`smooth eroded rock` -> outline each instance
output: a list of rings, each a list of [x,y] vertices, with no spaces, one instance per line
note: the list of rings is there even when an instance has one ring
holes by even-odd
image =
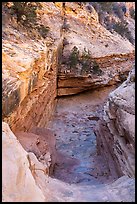
[[[124,175],[128,175],[130,177],[135,177],[135,73],[134,69],[133,69],[124,83],[115,90],[109,94],[109,97],[106,105],[104,109],[104,113],[103,117],[100,121],[96,129],[97,139],[97,148],[98,154],[102,154],[105,157],[112,175],[115,174],[118,176]]]
[[[7,124],[3,122],[2,125],[2,196],[3,202],[44,202],[45,198],[42,192],[38,186],[36,184],[29,165],[28,156],[27,152],[25,151],[15,136],[12,132]]]
[[[56,140],[53,132],[49,129],[37,127],[33,127],[33,128],[28,131],[30,132],[15,132],[15,134],[22,145],[27,152],[32,152],[35,154],[39,161],[43,162],[44,164],[47,168],[47,172],[51,175],[54,169],[54,166],[56,162],[57,152],[56,154],[56,149],[55,144],[56,146]]]

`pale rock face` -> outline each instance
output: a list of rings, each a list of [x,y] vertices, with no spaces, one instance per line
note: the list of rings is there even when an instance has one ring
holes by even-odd
[[[54,134],[50,129],[35,127],[34,127],[28,132],[15,132],[15,134],[23,147],[27,152],[33,152],[39,161],[43,163],[45,167],[45,173],[46,171],[48,175],[51,174],[52,174],[56,160],[57,154],[55,146],[56,140]]]
[[[38,186],[37,186],[30,170],[29,167],[28,155],[14,135],[7,124],[3,122],[2,125],[2,192],[3,202],[44,202],[45,198],[42,192]]]
[[[135,177],[135,70],[133,69],[126,81],[109,95],[108,101],[105,107],[104,111],[104,115],[102,119],[99,123],[96,129],[97,137],[97,146],[99,154],[103,154],[108,162],[108,165],[112,174],[112,171],[116,176],[126,175],[130,177]]]

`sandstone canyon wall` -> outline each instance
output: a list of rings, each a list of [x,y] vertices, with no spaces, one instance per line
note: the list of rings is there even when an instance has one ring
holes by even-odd
[[[39,51],[40,48],[36,47],[36,56],[33,51],[31,54],[32,56],[27,55],[24,53],[27,48],[27,43],[25,46],[24,43],[21,45],[16,45],[16,51],[13,44],[13,52],[17,52],[19,56],[11,57],[4,53],[2,58],[3,62],[3,94],[2,98],[3,106],[3,117],[5,121],[9,123],[13,130],[22,130],[26,131],[34,126],[44,126],[48,121],[54,111],[56,101],[55,99],[57,94],[56,91],[56,85],[57,57],[57,50],[56,52],[57,47],[52,48],[44,50],[45,48],[43,45],[42,50],[43,51]],[[19,48],[20,50],[23,45],[22,52],[18,52]],[[8,47],[5,43],[3,46]]]
[[[50,19],[50,14],[49,9],[52,9],[55,19],[58,14],[58,10],[54,9],[47,3],[44,9],[44,17],[40,20],[45,21],[45,25],[49,21],[51,31],[45,40],[39,36],[35,29],[27,30],[23,28],[20,24],[18,25],[15,19],[5,13],[3,15],[3,46],[2,61],[3,65],[2,70],[2,81],[3,79],[2,88],[3,91],[2,96],[3,120],[9,124],[13,131],[17,130],[21,130],[26,131],[35,126],[39,126],[44,127],[51,117],[54,111],[56,104],[57,88],[57,75],[58,55],[61,42],[62,44],[62,40],[60,37],[61,15],[58,19],[58,24],[56,27],[56,31],[53,33],[52,27],[54,19]]]
[[[2,90],[3,120],[9,124],[13,131],[18,130],[26,131],[35,126],[44,127],[51,117],[55,107],[57,94],[59,96],[79,93],[79,92],[90,89],[107,85],[111,85],[125,79],[132,66],[134,59],[134,47],[128,40],[123,38],[119,35],[111,33],[100,24],[98,20],[98,14],[92,6],[92,12],[88,11],[85,6],[80,6],[76,3],[71,3],[67,2],[63,8],[61,2],[50,3],[46,3],[41,3],[43,9],[38,11],[40,18],[39,23],[49,26],[50,30],[46,37],[44,39],[39,36],[34,29],[26,31],[21,25],[18,25],[15,19],[3,14],[3,52],[2,59],[3,65],[2,74],[3,86]],[[73,50],[74,46],[79,54],[77,60],[73,55]]]
[[[118,176],[127,175],[130,177],[135,177],[135,70],[134,68],[124,83],[115,90],[109,94],[109,97],[106,105],[104,109],[104,113],[103,117],[99,122],[96,128],[97,140],[97,148],[98,154],[103,156],[105,158],[110,170],[111,174]]]
[[[72,4],[68,2],[65,5],[63,14],[64,22],[62,32],[62,36],[64,36],[62,54],[61,62],[59,67],[58,74],[58,94],[59,96],[79,93],[84,90],[100,87],[107,85],[111,85],[121,81],[122,77],[127,76],[127,74],[131,68],[134,60],[134,47],[128,40],[123,38],[116,33],[112,33],[103,27],[99,22],[98,15],[94,8],[91,6],[91,11],[87,10],[85,5],[81,7],[76,4]]]
[[[77,2],[66,2],[65,7],[62,7],[62,2],[41,2],[42,9],[37,12],[40,17],[39,23],[49,26],[50,30],[45,38],[40,37],[34,29],[27,30],[16,21],[15,17],[3,12],[3,19],[2,24],[3,28],[2,59],[2,115],[4,123],[2,127],[3,131],[3,151],[3,202],[9,201],[12,202],[17,201],[28,202],[39,201],[44,202],[53,198],[51,192],[56,191],[55,197],[59,201],[66,198],[57,197],[68,188],[63,183],[59,183],[55,179],[51,186],[46,182],[50,171],[52,171],[59,156],[56,151],[54,134],[43,128],[47,125],[53,114],[57,103],[57,96],[76,94],[85,90],[96,88],[121,82],[126,78],[133,65],[134,59],[134,46],[126,39],[115,33],[111,33],[99,23],[98,15],[93,7],[90,13],[83,4],[82,8]],[[115,91],[111,93],[105,109],[105,115],[99,123],[97,131],[96,129],[98,154],[105,155],[111,173],[117,176],[126,175],[134,178],[134,77],[132,73],[129,78]],[[54,188],[54,182],[61,186],[62,192]],[[76,194],[75,201],[79,194]]]

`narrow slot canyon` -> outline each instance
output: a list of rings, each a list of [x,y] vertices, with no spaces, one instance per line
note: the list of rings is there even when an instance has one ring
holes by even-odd
[[[3,28],[2,35],[3,42],[2,47],[2,202],[135,202],[135,197],[135,52],[134,33],[135,21],[130,10],[135,11],[135,3],[105,2],[37,2],[2,2],[2,24]],[[116,31],[117,26],[125,26],[122,32],[129,31],[127,36]],[[20,7],[24,13],[19,16]],[[111,10],[105,13],[108,6]],[[122,10],[124,4],[127,10]],[[104,20],[101,20],[101,15],[104,15]],[[122,16],[118,15],[121,10]]]
[[[94,185],[103,183],[107,183],[112,180],[113,180],[109,174],[109,170],[103,161],[103,156],[101,160],[98,156],[97,158],[96,141],[96,136],[94,132],[94,128],[97,122],[102,115],[103,110],[103,106],[105,102],[110,91],[112,91],[116,86],[108,86],[110,87],[101,88],[96,90],[92,90],[86,91],[76,95],[60,97],[58,100],[56,109],[52,120],[47,127],[55,131],[56,139],[56,148],[59,153],[57,160],[57,164],[55,165],[54,170],[53,177],[54,177],[63,181],[70,184],[81,184]]]

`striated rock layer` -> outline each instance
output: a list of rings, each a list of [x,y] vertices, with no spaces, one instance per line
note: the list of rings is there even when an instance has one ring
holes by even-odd
[[[99,65],[102,71],[102,74],[93,74],[89,72],[81,74],[75,73],[75,72],[63,74],[64,73],[58,74],[58,87],[57,92],[58,96],[69,95],[76,94],[81,92],[87,90],[104,87],[105,86],[113,85],[118,83],[125,79],[128,75],[128,73],[131,69],[134,59],[134,55],[132,54],[127,54],[129,55],[119,56],[112,56],[104,58],[97,59]]]
[[[41,3],[43,9],[38,11],[38,15],[41,17],[38,23],[46,25],[50,27],[50,31],[45,39],[39,36],[35,29],[29,30],[17,23],[16,18],[12,17],[8,12],[6,13],[3,9],[2,28],[3,29],[2,36],[3,40],[2,47],[3,52],[2,53],[2,114],[3,120],[9,124],[13,131],[26,131],[35,126],[44,127],[47,123],[51,117],[54,111],[56,103],[57,89],[57,75],[58,55],[60,52],[60,46],[62,46],[62,39],[60,35],[60,29],[62,25],[62,8],[55,6],[53,2]]]
[[[134,60],[134,46],[128,41],[115,33],[111,33],[100,24],[98,20],[98,15],[93,7],[90,13],[83,4],[82,8],[76,1],[72,3],[66,2],[65,7],[62,6],[62,2],[41,2],[42,9],[37,11],[40,18],[39,23],[49,26],[49,32],[45,38],[40,38],[35,30],[29,31],[17,24],[16,20],[3,14],[3,34],[2,77],[2,112],[3,120],[9,124],[13,131],[27,131],[34,126],[45,127],[52,115],[56,104],[56,96],[76,94],[82,91],[95,88],[114,84],[124,79],[127,75],[131,67]],[[90,66],[82,65],[83,61],[77,63],[76,66],[70,68],[70,56],[74,47],[75,45],[79,52],[79,58],[81,59],[84,50],[89,51],[90,60],[91,60]],[[93,72],[93,64],[95,60],[100,69]],[[88,58],[86,59],[89,63]]]
[[[99,122],[96,128],[97,140],[97,146],[98,154],[106,158],[106,161],[110,170],[111,174],[120,177],[118,176],[126,175],[130,177],[135,177],[135,71],[134,68],[124,83],[115,90],[109,94],[109,98],[105,107],[104,114],[103,118]]]
[[[3,94],[2,98],[3,110],[3,119],[11,126],[13,131],[15,130],[21,130],[25,131],[32,127],[37,125],[40,126],[44,126],[48,121],[54,111],[54,109],[56,102],[55,97],[56,99],[56,71],[57,65],[56,46],[52,50],[52,54],[53,55],[49,56],[48,48],[46,51],[41,51],[37,50],[37,57],[35,57],[34,52],[32,57],[28,56],[26,57],[22,55],[21,59],[17,57],[16,59],[8,56],[4,53],[3,58],[3,77],[2,75],[3,83]],[[18,46],[17,50],[20,48]],[[50,64],[52,60],[52,65]],[[52,59],[48,58],[51,57]]]
[[[98,19],[98,15],[94,8],[91,5],[91,11],[89,12],[84,5],[81,7],[77,4],[66,2],[63,11],[64,22],[64,26],[62,32],[63,39],[62,56],[61,61],[59,65],[58,80],[58,96],[76,94],[82,91],[95,88],[114,84],[122,80],[124,81],[128,75],[128,72],[131,70],[134,59],[134,47],[128,40],[123,38],[115,32],[111,33],[100,24]],[[93,67],[95,62],[96,62],[97,67]]]
[[[50,31],[45,39],[39,36],[35,29],[27,29],[16,22],[16,20],[6,13],[3,12],[3,40],[2,47],[3,51],[2,56],[2,114],[3,120],[9,124],[13,131],[26,131],[35,126],[44,127],[47,123],[51,117],[54,111],[56,104],[57,88],[57,75],[58,55],[59,51],[58,50],[62,41],[60,37],[60,28],[62,24],[61,14],[58,8],[52,3],[42,3],[43,9],[38,11],[40,16],[39,24],[50,25]],[[58,21],[54,22],[55,18]],[[56,25],[56,31],[55,28],[55,23]]]

